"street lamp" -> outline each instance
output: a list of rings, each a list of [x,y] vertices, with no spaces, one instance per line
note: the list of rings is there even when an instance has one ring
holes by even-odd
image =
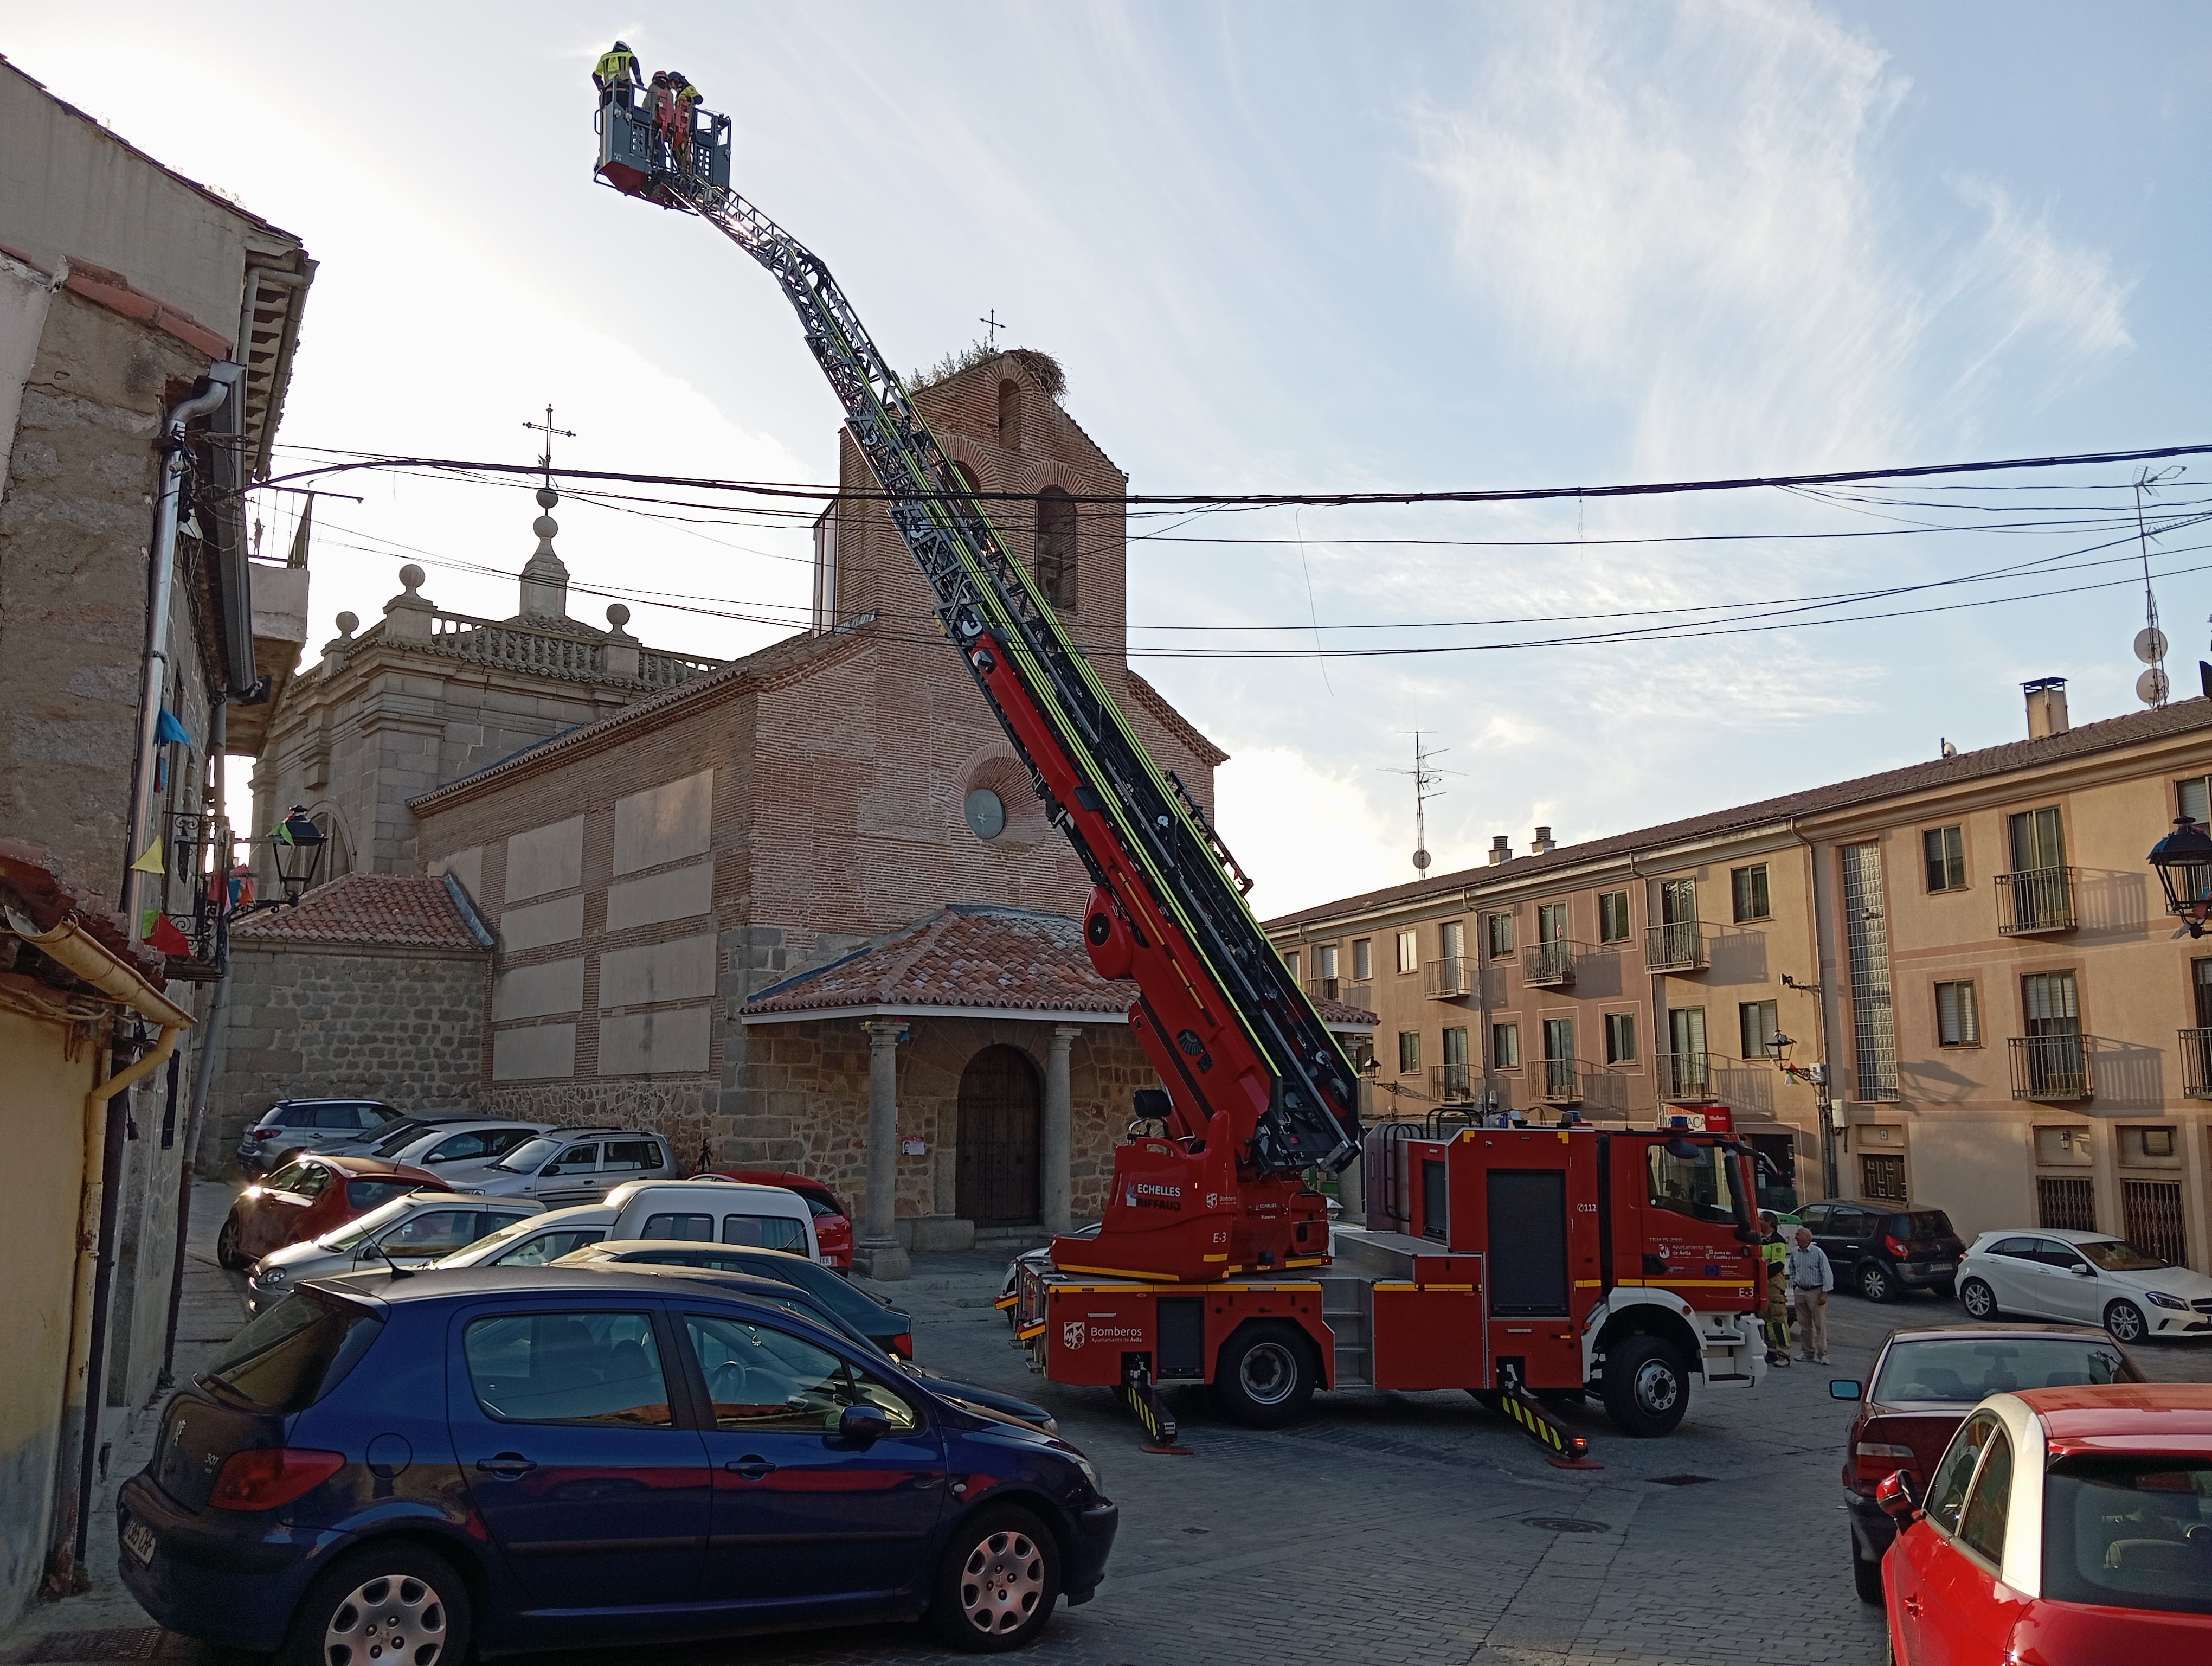
[[[2173,830],[2152,848],[2146,860],[2158,872],[2171,914],[2182,918],[2186,933],[2192,938],[2203,937],[2208,916],[2212,916],[2212,837],[2192,818],[2184,815],[2176,818]]]
[[[296,907],[304,891],[313,885],[326,845],[325,836],[311,819],[305,806],[295,806],[283,824],[269,835],[278,874],[287,903]]]
[[[1789,1068],[1789,1050],[1797,1044],[1796,1040],[1778,1030],[1769,1041],[1769,1055],[1786,1073]]]

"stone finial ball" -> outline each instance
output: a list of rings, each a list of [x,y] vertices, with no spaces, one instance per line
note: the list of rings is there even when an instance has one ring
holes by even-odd
[[[422,566],[410,562],[401,567],[398,576],[405,590],[414,591],[425,582],[427,575]]]
[[[536,501],[542,508],[550,510],[556,507],[561,499],[558,491],[548,486],[538,489],[535,494]]]
[[[357,615],[351,611],[341,611],[336,617],[335,622],[340,635],[349,635],[356,630],[360,622]]]
[[[541,538],[550,538],[558,532],[558,524],[549,514],[536,518],[532,524],[532,532]]]
[[[623,604],[615,601],[605,609],[605,617],[614,629],[620,631],[626,626],[631,617],[631,611]]]

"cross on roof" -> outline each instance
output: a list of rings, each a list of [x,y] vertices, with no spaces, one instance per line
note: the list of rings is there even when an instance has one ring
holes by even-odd
[[[996,332],[1004,325],[995,319],[995,307],[977,320],[987,325],[987,351],[995,351]]]
[[[550,485],[551,439],[556,435],[562,437],[576,437],[574,431],[558,429],[553,426],[553,407],[549,404],[545,408],[545,421],[541,423],[525,423],[523,426],[527,429],[543,433],[544,436],[544,449],[538,460],[541,467],[545,472],[545,484]]]

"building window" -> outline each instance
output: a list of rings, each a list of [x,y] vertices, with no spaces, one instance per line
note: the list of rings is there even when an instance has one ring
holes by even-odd
[[[2087,1177],[2063,1177],[2039,1176],[2036,1183],[2039,1226],[2048,1230],[2096,1231],[2093,1180]]]
[[[1355,981],[1364,982],[1371,979],[1371,939],[1354,939],[1352,945],[1353,969],[1352,976]]]
[[[1539,904],[1536,910],[1539,944],[1563,943],[1568,940],[1568,904],[1563,901]]]
[[[1633,1063],[1637,1057],[1636,1032],[1634,1014],[1623,1012],[1604,1014],[1606,1061],[1609,1064]]]
[[[2202,775],[2175,781],[2177,815],[2187,817],[2201,824],[2212,823],[2212,776]]]
[[[1464,1103],[1472,1097],[1472,1075],[1468,1050],[1468,1034],[1464,1026],[1445,1028],[1442,1033],[1443,1052],[1439,1099],[1445,1102]]]
[[[1775,1056],[1775,1037],[1778,1033],[1777,1001],[1768,1000],[1739,1004],[1740,1031],[1743,1051],[1741,1056],[1747,1060]]]
[[[1440,958],[1449,969],[1446,976],[1456,979],[1458,968],[1465,958],[1463,921],[1448,920],[1439,926],[1439,944]]]
[[[1335,980],[1338,976],[1339,950],[1336,945],[1325,945],[1316,951],[1317,975],[1324,980]]]
[[[1399,1071],[1402,1074],[1417,1074],[1420,1067],[1419,1053],[1419,1035],[1418,1031],[1400,1031],[1398,1037]]]
[[[1037,581],[1048,601],[1059,611],[1072,611],[1078,606],[1077,508],[1073,499],[1059,487],[1047,486],[1038,495],[1036,514],[1036,571]]]
[[[2008,816],[2009,841],[2014,873],[2032,873],[2064,866],[2065,859],[2060,807],[2053,806]]]
[[[1926,873],[1926,889],[1930,893],[1962,890],[1966,887],[1961,827],[1955,825],[1924,830],[1923,837]]]
[[[1518,1068],[1520,1062],[1518,1023],[1494,1023],[1492,1027],[1492,1054],[1493,1067],[1501,1071]]]
[[[1732,869],[1733,919],[1738,923],[1770,918],[1771,915],[1767,866],[1763,863]]]
[[[1598,902],[1601,941],[1606,943],[1626,941],[1631,934],[1628,892],[1624,890],[1600,894]]]
[[[1396,970],[1401,974],[1411,974],[1419,970],[1419,959],[1417,933],[1413,930],[1405,930],[1396,933]]]
[[[1948,1047],[1972,1047],[1981,1045],[1975,984],[1971,981],[1938,982],[1935,987],[1939,1045]]]
[[[1904,1156],[1893,1153],[1868,1153],[1862,1156],[1862,1196],[1870,1201],[1902,1203],[1907,1201]]]
[[[1299,952],[1294,950],[1285,952],[1284,960],[1291,978],[1295,981],[1301,976],[1301,957]]]
[[[2123,1236],[2131,1246],[2179,1266],[2186,1265],[2186,1243],[2183,1223],[2182,1186],[2178,1181],[2122,1181]]]
[[[1514,917],[1510,912],[1484,915],[1484,926],[1489,955],[1494,958],[1508,957],[1513,953],[1515,945]]]
[[[1006,450],[1019,450],[1021,447],[1020,390],[1018,383],[1010,378],[1000,381],[998,391],[998,423],[1000,444]]]

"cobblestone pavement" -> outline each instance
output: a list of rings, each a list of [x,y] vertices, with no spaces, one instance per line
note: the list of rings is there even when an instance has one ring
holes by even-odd
[[[1334,1660],[1482,1666],[1869,1666],[1883,1657],[1880,1613],[1853,1596],[1837,1470],[1851,1408],[1828,1398],[1829,1377],[1862,1376],[1893,1327],[1955,1320],[1956,1306],[1919,1297],[1885,1308],[1840,1295],[1831,1308],[1832,1368],[1796,1365],[1750,1391],[1700,1396],[1674,1436],[1651,1442],[1622,1438],[1595,1408],[1567,1412],[1605,1467],[1589,1473],[1550,1468],[1528,1438],[1462,1394],[1322,1395],[1302,1426],[1266,1433],[1224,1424],[1193,1390],[1176,1402],[1191,1457],[1144,1456],[1133,1421],[1101,1391],[1062,1389],[1030,1375],[994,1308],[1002,1256],[920,1256],[912,1283],[877,1287],[912,1313],[921,1359],[945,1374],[997,1385],[1048,1404],[1097,1464],[1122,1512],[1119,1542],[1095,1601],[1060,1613],[1026,1661],[1087,1666]],[[155,1632],[112,1581],[113,1548],[105,1515],[94,1539],[94,1591],[36,1611],[0,1642],[0,1663],[192,1659],[191,1645]],[[910,1625],[600,1655],[592,1666],[890,1666],[961,1660]],[[2212,1377],[2212,1346],[2140,1348],[2146,1371],[2164,1380]],[[222,1276],[204,1262],[193,1269],[194,1339],[222,1332]],[[117,1454],[111,1486],[142,1464],[144,1435]],[[555,1666],[574,1657],[547,1657],[515,1666]],[[198,1206],[216,1220],[227,1198]]]

